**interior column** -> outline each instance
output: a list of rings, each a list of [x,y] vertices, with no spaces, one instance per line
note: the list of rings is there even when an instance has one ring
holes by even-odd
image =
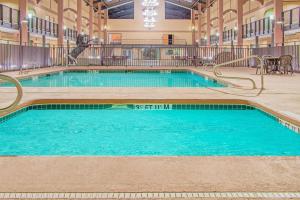
[[[104,39],[103,37],[104,41],[104,44],[107,44],[108,43],[107,38],[108,40],[107,35],[107,25],[108,15],[108,11],[106,8],[104,11],[104,37],[103,35]]]
[[[223,12],[223,0],[218,0],[218,16],[219,22],[218,26],[220,27],[218,27],[219,31],[218,29],[219,33],[219,46],[223,46],[223,32],[224,26],[223,28],[224,23]]]
[[[242,46],[243,44],[243,2],[245,1],[241,0],[237,0],[237,45]]]
[[[192,44],[195,45],[195,39],[196,41],[195,36],[195,11],[193,8],[192,13]]]
[[[200,46],[201,42],[201,36],[202,32],[201,28],[202,30],[201,21],[201,16],[202,18],[201,14],[202,14],[201,10],[202,8],[201,3],[198,3],[198,43]]]
[[[101,11],[102,7],[102,3],[99,3],[98,6],[98,36],[99,40],[102,39],[102,34],[101,36],[102,28],[102,9]]]
[[[64,0],[57,0],[58,12],[58,44],[59,46],[63,46],[64,42],[64,21],[63,17],[64,9]]]
[[[282,20],[283,4],[283,0],[274,0],[275,21],[274,24],[274,46],[282,46],[284,42],[283,36],[284,32],[282,27],[282,23],[283,19]]]
[[[19,0],[20,19],[20,44],[24,45],[28,44],[29,40],[28,35],[28,29],[27,12],[27,4],[28,4],[27,0]]]
[[[93,5],[93,0],[89,0],[89,38],[92,39],[93,39],[93,24],[94,18],[93,20],[94,16]]]
[[[211,32],[211,28],[210,13],[210,0],[207,0],[207,5],[206,3],[207,8],[206,13],[207,11],[207,46],[210,46],[210,40]]]
[[[82,33],[82,0],[77,0],[77,33],[80,34]]]

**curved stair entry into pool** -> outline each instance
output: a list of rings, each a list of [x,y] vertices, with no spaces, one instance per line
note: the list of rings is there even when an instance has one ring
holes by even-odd
[[[264,69],[263,59],[260,57],[256,55],[253,55],[246,58],[238,59],[232,61],[226,62],[219,64],[215,65],[213,69],[213,72],[216,77],[219,78],[231,79],[244,80],[250,81],[252,83],[252,87],[250,90],[253,90],[258,89],[257,86],[256,81],[251,78],[243,77],[225,76],[222,73],[219,69],[220,67],[225,66],[231,64],[237,63],[243,61],[249,60],[251,59],[255,59],[259,61],[259,66],[261,71],[260,78],[261,83],[261,87],[256,95],[257,96],[259,96],[262,92],[264,89],[264,80],[263,67]],[[238,89],[246,90],[249,90],[249,89],[239,87],[231,86]],[[238,95],[232,93],[220,91],[220,92],[233,95]],[[240,94],[239,96],[241,96]]]
[[[15,108],[20,102],[23,96],[23,90],[21,85],[19,81],[16,79],[10,76],[2,74],[0,74],[0,80],[8,81],[9,82],[13,84],[14,84],[17,89],[17,96],[15,100],[8,106],[3,108],[0,108],[0,115],[3,112],[11,110]]]

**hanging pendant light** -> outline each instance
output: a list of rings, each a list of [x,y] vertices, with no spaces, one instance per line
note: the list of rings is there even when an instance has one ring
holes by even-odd
[[[157,16],[156,7],[159,5],[158,0],[143,0],[142,4],[143,8],[144,23],[144,27],[150,29],[155,27],[155,25],[156,19],[155,21],[155,16]]]

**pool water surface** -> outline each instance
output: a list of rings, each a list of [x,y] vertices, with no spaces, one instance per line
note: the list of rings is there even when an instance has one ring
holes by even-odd
[[[189,87],[193,88],[210,87],[224,87],[225,85],[220,83],[215,80],[194,73],[189,71],[185,71],[163,70],[158,71],[156,70],[147,71],[135,70],[117,70],[103,71],[94,70],[90,71],[67,71],[39,76],[35,76],[21,80],[21,85],[24,87]],[[2,84],[2,86],[11,86],[13,85],[7,84]]]
[[[61,156],[179,156],[300,156],[300,135],[283,126],[274,118],[254,108],[238,109],[223,108],[219,109],[206,109],[209,107],[195,107],[187,105],[170,105],[146,107],[142,105],[115,106],[109,105],[98,107],[88,105],[80,109],[64,105],[50,107],[46,109],[42,107],[31,108],[7,120],[3,120],[0,124],[0,155]]]

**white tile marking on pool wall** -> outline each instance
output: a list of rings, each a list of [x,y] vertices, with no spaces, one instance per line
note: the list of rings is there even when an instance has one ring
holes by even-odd
[[[286,121],[279,118],[278,117],[278,122],[284,126],[292,130],[297,133],[300,133],[300,127],[297,126],[291,123]]]
[[[180,199],[185,198],[185,199],[192,198],[249,198],[272,198],[272,199],[276,198],[285,199],[296,198],[300,198],[300,192],[239,192],[203,192],[199,193],[195,192],[187,193],[125,193],[121,192],[119,193],[0,193],[0,199],[170,199],[168,198],[176,199],[176,198]]]
[[[134,104],[134,109],[137,110],[171,110],[173,109],[173,105],[171,104]]]

